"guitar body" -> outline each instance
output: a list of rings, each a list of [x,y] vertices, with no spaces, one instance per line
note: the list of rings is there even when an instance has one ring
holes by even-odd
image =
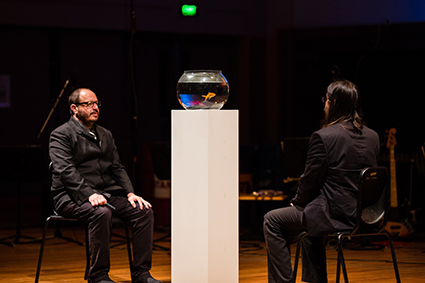
[[[391,206],[390,217],[391,221],[388,221],[385,228],[393,237],[401,237],[399,238],[407,237],[411,234],[412,226],[406,221],[401,221],[401,212],[398,206],[397,184],[396,177],[396,169],[395,152],[394,148],[397,143],[395,136],[396,130],[395,128],[390,128],[387,143],[387,147],[390,151],[390,202]]]
[[[410,233],[411,228],[408,227],[408,226],[401,222],[388,221],[384,229],[390,233],[392,237],[401,238],[405,238],[409,236],[410,236],[411,232]]]

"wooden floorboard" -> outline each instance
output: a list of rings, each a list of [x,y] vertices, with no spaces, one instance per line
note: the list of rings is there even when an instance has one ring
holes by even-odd
[[[57,238],[47,240],[43,261],[40,282],[44,283],[73,282],[84,282],[83,277],[85,265],[85,247]],[[379,250],[344,250],[350,282],[372,282],[379,283],[396,282],[394,275],[389,247]],[[40,243],[22,243],[9,247],[5,245],[0,245],[0,282],[15,283],[34,282]],[[425,282],[425,242],[423,238],[418,238],[413,241],[396,241],[396,253],[402,282]],[[267,260],[265,244],[260,240],[245,241],[240,242],[239,273],[239,282],[246,283],[267,282]],[[171,259],[170,252],[162,248],[170,248],[170,237],[154,243],[159,246],[153,251],[153,262],[152,275],[166,283],[171,282]],[[126,250],[124,244],[111,249],[111,268],[110,277],[120,283],[131,283]],[[328,272],[329,282],[335,282],[336,260],[336,250],[330,245],[327,250],[328,262]],[[61,228],[63,234],[79,241],[84,241],[82,228],[76,227]],[[42,229],[26,229],[21,233],[29,236],[38,237],[42,235]],[[12,235],[14,231],[0,231],[0,239]],[[159,232],[155,232],[155,239],[161,238],[167,234]],[[120,239],[113,237],[113,243],[119,243]],[[299,270],[297,282],[301,282]],[[54,229],[50,229],[49,235],[52,236]],[[27,240],[22,238],[22,242]]]

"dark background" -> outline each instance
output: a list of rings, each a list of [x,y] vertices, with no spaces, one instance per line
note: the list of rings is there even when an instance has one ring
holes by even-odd
[[[100,124],[113,131],[122,159],[135,183],[136,190],[149,199],[153,197],[153,177],[155,158],[151,149],[160,146],[167,155],[171,134],[171,109],[182,109],[176,98],[175,86],[184,69],[221,69],[230,83],[230,97],[223,109],[238,109],[240,117],[240,171],[253,173],[255,187],[264,179],[273,180],[267,188],[291,191],[279,181],[288,175],[288,163],[281,151],[281,142],[288,138],[307,137],[319,127],[323,106],[321,100],[329,83],[338,78],[349,79],[358,85],[362,96],[364,113],[368,125],[379,133],[382,144],[381,164],[388,165],[389,160],[386,131],[392,127],[397,129],[396,160],[400,204],[410,200],[411,208],[421,210],[425,201],[424,184],[424,158],[421,149],[425,142],[424,115],[425,40],[424,5],[419,1],[377,1],[367,4],[327,0],[316,4],[311,1],[273,1],[249,0],[191,1],[198,5],[198,15],[192,18],[182,17],[179,11],[181,3],[177,1],[60,0],[26,1],[0,0],[0,75],[9,75],[11,80],[11,107],[0,108],[1,185],[1,228],[15,227],[16,194],[20,187],[22,204],[34,213],[22,215],[23,225],[39,225],[47,214],[45,177],[48,161],[48,137],[51,131],[69,119],[67,98],[73,88],[82,86],[92,88],[102,102]],[[40,138],[37,137],[66,80],[72,77],[77,81],[67,88]],[[295,165],[303,160],[294,160]]]

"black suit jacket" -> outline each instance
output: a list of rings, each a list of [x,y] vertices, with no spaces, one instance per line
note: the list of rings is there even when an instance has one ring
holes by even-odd
[[[49,153],[53,166],[52,185],[51,190],[53,197],[53,201],[56,209],[68,201],[74,201],[80,204],[88,200],[88,197],[94,193],[99,193],[108,197],[112,194],[120,194],[125,195],[134,191],[132,184],[120,160],[111,131],[95,124],[96,139],[90,134],[88,129],[73,117],[70,120],[53,131],[50,136],[49,149]]]
[[[304,210],[304,216],[309,234],[313,236],[322,236],[337,230],[351,229],[355,226],[357,198],[357,188],[359,181],[359,174],[363,168],[377,165],[377,160],[380,147],[378,133],[364,126],[361,133],[355,132],[351,123],[340,123],[316,131],[311,137],[308,152],[305,170],[300,180],[296,195],[290,202]]]

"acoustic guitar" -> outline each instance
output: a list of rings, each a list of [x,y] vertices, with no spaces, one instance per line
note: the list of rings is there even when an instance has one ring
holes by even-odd
[[[397,141],[395,137],[396,132],[396,128],[391,128],[388,133],[387,147],[390,152],[390,202],[391,212],[390,217],[391,221],[388,221],[385,228],[393,237],[399,237],[401,238],[410,236],[410,228],[404,223],[399,221],[400,219],[400,213],[398,205],[397,185],[396,176],[396,171],[395,148]]]

